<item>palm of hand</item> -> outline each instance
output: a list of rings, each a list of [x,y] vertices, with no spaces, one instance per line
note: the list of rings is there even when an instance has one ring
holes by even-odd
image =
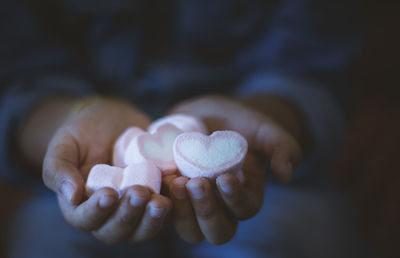
[[[90,198],[86,198],[84,188],[87,175],[92,166],[99,163],[110,163],[114,141],[128,126],[135,126],[146,128],[150,121],[145,115],[125,103],[112,100],[105,100],[86,107],[78,113],[72,114],[54,136],[50,144],[44,161],[43,178],[46,185],[57,193],[60,207],[66,220],[74,227],[84,231],[91,231],[95,237],[104,242],[111,243],[126,241],[136,242],[143,241],[152,237],[162,228],[163,222],[171,207],[170,201],[165,197],[152,193],[148,188],[141,186],[134,186],[127,188],[120,200],[117,193],[113,189],[104,188],[95,192]]]
[[[233,130],[242,134],[247,140],[249,144],[249,151],[243,168],[245,181],[242,185],[236,176],[227,174],[217,177],[216,182],[202,178],[196,178],[190,179],[182,177],[171,176],[164,179],[174,204],[174,225],[179,235],[188,242],[197,242],[205,238],[210,242],[217,244],[227,242],[235,233],[238,220],[246,219],[255,215],[261,207],[263,202],[265,183],[265,167],[267,158],[271,160],[271,166],[278,178],[285,182],[291,178],[292,169],[301,161],[301,153],[299,145],[296,140],[275,122],[267,117],[237,102],[223,98],[215,97],[207,97],[183,103],[173,109],[171,113],[184,113],[195,116],[203,120],[210,131],[223,130]]]

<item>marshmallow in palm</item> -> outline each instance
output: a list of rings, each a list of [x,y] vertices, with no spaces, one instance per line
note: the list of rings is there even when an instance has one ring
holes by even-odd
[[[238,133],[231,131],[215,131],[212,135],[208,136],[195,132],[182,134],[177,137],[174,143],[173,149],[174,155],[174,159],[178,168],[182,175],[190,178],[197,177],[201,177],[214,178],[222,174],[227,173],[240,174],[241,169],[246,155],[248,146],[245,138]]]
[[[127,165],[124,160],[124,156],[127,148],[130,142],[139,134],[144,132],[141,128],[137,127],[129,127],[129,128],[125,130],[117,140],[114,145],[112,163],[115,166],[123,168],[127,167]]]
[[[148,186],[155,192],[159,194],[161,182],[161,176],[177,173],[178,169],[182,175],[190,178],[201,177],[214,178],[225,173],[232,173],[243,179],[241,168],[247,152],[247,141],[238,133],[231,131],[218,131],[209,136],[203,134],[206,130],[204,125],[197,119],[186,115],[172,115],[157,121],[150,126],[151,134],[136,127],[130,127],[123,133],[115,143],[113,155],[113,167],[106,165],[98,165],[92,168],[87,181],[87,190],[89,194],[98,189],[105,187],[112,187],[121,194],[126,187],[136,184]],[[196,132],[183,132],[188,130]]]
[[[166,123],[157,128],[156,132],[150,133],[145,132],[138,135],[131,141],[126,150],[124,159],[126,164],[130,164],[139,163],[147,160],[151,161],[162,171],[163,175],[166,175],[175,173],[177,168],[174,159],[172,149],[173,144],[177,136],[184,132],[182,131],[172,124]]]
[[[161,183],[161,173],[157,167],[150,162],[141,162],[143,163],[133,164],[123,169],[123,168],[101,164],[95,165],[91,170],[88,177],[86,185],[86,191],[89,196],[99,189],[106,187],[112,188],[119,193],[119,196],[122,196],[126,188],[135,185],[140,185],[148,187],[155,193],[160,193]]]
[[[159,127],[163,125],[168,123],[173,125],[175,126],[184,132],[199,132],[205,134],[209,133],[208,132],[207,128],[201,120],[195,117],[189,115],[181,114],[175,114],[164,117],[163,117],[155,121],[148,127],[148,132],[152,133],[156,132]]]

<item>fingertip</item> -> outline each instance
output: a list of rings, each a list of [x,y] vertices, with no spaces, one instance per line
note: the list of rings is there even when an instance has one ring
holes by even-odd
[[[61,193],[65,199],[69,202],[71,202],[75,193],[76,188],[75,185],[68,181],[64,181],[61,185],[60,190]]]
[[[101,197],[100,198],[98,202],[99,207],[105,209],[111,208],[117,201],[117,197],[110,195],[105,195]]]
[[[72,163],[62,160],[55,158],[51,159],[46,157],[44,162],[43,167],[42,179],[47,188],[48,188],[60,195],[70,204],[76,205],[82,200],[84,192],[84,181],[81,175],[76,167]]]
[[[153,197],[153,198],[148,204],[148,211],[150,216],[156,219],[160,219],[166,216],[172,207],[172,203],[171,200],[165,197],[160,195],[157,195]]]
[[[238,178],[233,175],[229,173],[228,173],[217,177],[216,182],[219,189],[223,194],[231,195],[235,193],[237,191],[238,185]]]
[[[190,179],[186,177],[180,176],[181,177],[177,177],[173,180],[173,184],[176,185],[186,185],[186,184]]]
[[[149,189],[147,187],[139,186],[141,185],[136,185],[127,189],[125,196],[125,198],[128,198],[129,200],[129,204],[134,207],[138,207],[143,206],[149,201],[151,197],[151,193]]]
[[[82,199],[84,191],[83,186],[80,184],[74,183],[69,180],[64,180],[61,184],[59,188],[58,193],[62,195],[65,200],[69,203],[73,205],[76,205],[80,203]]]
[[[102,188],[94,193],[91,197],[92,198],[97,198],[97,205],[102,209],[108,209],[112,207],[118,202],[119,198],[119,194],[114,189],[110,188]]]
[[[151,196],[153,192],[152,191],[150,188],[142,185],[133,185],[131,188],[131,192],[132,192],[136,195],[138,195],[144,198],[150,199]]]
[[[290,183],[290,182],[292,179],[293,174],[294,170],[292,162],[288,160],[283,160],[272,159],[271,162],[271,168],[274,173],[275,176],[280,182],[285,183]]]
[[[208,180],[206,178],[202,177],[195,177],[197,178],[192,178],[187,180],[186,186],[190,188],[191,187],[201,186],[207,184],[208,182]]]
[[[185,184],[190,180],[189,179],[184,177],[178,177],[173,180],[171,188],[171,192],[174,198],[178,200],[184,200],[187,196]]]
[[[208,183],[207,179],[203,178],[193,178],[188,181],[186,185],[186,188],[190,194],[192,198],[196,200],[200,200],[206,197],[207,192],[208,188]]]

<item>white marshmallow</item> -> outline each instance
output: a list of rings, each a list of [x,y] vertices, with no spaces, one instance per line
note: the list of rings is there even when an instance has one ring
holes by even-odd
[[[147,160],[151,160],[161,171],[163,175],[172,174],[176,172],[176,166],[173,155],[172,147],[175,140],[178,135],[182,133],[182,131],[172,124],[167,123],[157,128],[156,132],[151,134],[146,132],[138,135],[131,141],[126,150],[124,160],[126,164],[132,164],[139,163],[143,162]]]
[[[148,187],[155,193],[159,194],[161,187],[161,171],[150,161],[137,164],[132,164],[124,169],[103,164],[94,165],[90,172],[86,184],[86,191],[89,197],[96,191],[105,187],[109,187],[117,191],[120,197],[125,193],[126,188],[135,185],[140,185]]]
[[[110,166],[105,164],[96,164],[91,170],[88,176],[86,184],[86,191],[89,197],[91,195],[96,191],[102,188],[107,187],[113,188],[115,191],[119,192],[119,187],[121,183],[123,175],[124,170],[122,168]]]
[[[125,130],[123,134],[118,138],[114,145],[113,153],[113,157],[112,164],[115,166],[123,168],[127,167],[127,165],[124,161],[124,158],[126,150],[129,144],[132,140],[135,137],[139,134],[144,132],[141,128],[137,127],[129,127],[129,128]]]
[[[141,163],[135,164],[130,165],[124,169],[124,176],[123,176],[120,188],[123,192],[127,187],[134,185],[141,185],[149,187],[153,192],[159,194],[161,187],[161,171],[150,161]]]
[[[197,132],[187,133],[183,133],[176,138],[173,148],[175,162],[181,174],[189,178],[200,177],[214,178],[224,173],[238,173],[242,166],[247,152],[248,144],[244,137],[238,133],[233,131],[217,131],[212,134],[213,135],[207,136]]]
[[[152,123],[148,128],[149,133],[154,133],[160,126],[165,124],[168,123],[175,125],[176,127],[180,129],[184,132],[200,132],[206,134],[209,132],[203,122],[195,117],[189,115],[183,114],[174,114],[164,117],[160,118]]]

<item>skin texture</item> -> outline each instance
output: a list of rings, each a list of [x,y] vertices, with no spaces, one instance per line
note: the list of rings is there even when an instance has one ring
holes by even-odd
[[[282,100],[269,97],[257,97],[257,99],[236,100],[215,96],[208,96],[184,102],[172,109],[171,113],[183,113],[195,116],[203,120],[211,132],[217,130],[232,130],[237,131],[245,137],[249,144],[249,151],[243,169],[245,180],[242,185],[236,176],[229,174],[222,175],[213,180],[209,180],[205,178],[187,178],[180,176],[175,176],[164,177],[164,182],[174,203],[173,222],[177,233],[188,242],[196,243],[204,239],[214,244],[221,244],[230,240],[234,235],[239,221],[251,218],[261,209],[264,195],[266,161],[270,160],[271,167],[276,177],[283,182],[289,182],[295,169],[300,164],[304,152],[308,151],[310,141],[307,137],[307,129],[304,125],[302,118],[290,104]]]
[[[118,194],[110,188],[104,188],[97,191],[88,199],[84,189],[86,179],[91,167],[102,163],[109,164],[113,145],[118,136],[129,126],[147,127],[150,121],[146,116],[127,103],[114,99],[101,98],[86,104],[76,112],[69,112],[72,105],[57,106],[61,109],[68,106],[68,112],[63,111],[65,116],[57,130],[49,142],[43,165],[43,180],[46,186],[57,194],[60,207],[67,222],[77,229],[90,232],[101,241],[106,243],[129,242],[136,242],[148,240],[158,233],[163,226],[165,219],[171,208],[171,201],[165,197],[151,192],[148,188],[140,186],[133,186],[128,189],[122,198],[118,201]],[[38,117],[46,117],[46,112],[50,112],[50,107],[54,107],[56,100],[46,102],[34,113],[29,121],[30,126],[26,127],[21,133],[28,139],[35,139],[34,131],[29,131],[32,127],[48,122],[38,119]],[[49,118],[48,126],[54,128],[51,117]],[[30,149],[22,144],[21,149]],[[30,156],[28,151],[26,156]]]
[[[57,194],[60,207],[67,222],[79,230],[90,232],[102,242],[109,243],[145,241],[155,236],[165,225],[173,204],[173,223],[179,235],[188,242],[198,242],[204,239],[214,244],[224,243],[234,236],[238,222],[253,217],[262,206],[265,184],[265,171],[266,161],[270,160],[271,167],[277,178],[284,182],[290,181],[294,169],[298,166],[307,147],[307,130],[303,125],[301,116],[295,112],[294,108],[284,101],[268,97],[257,99],[236,100],[214,96],[207,96],[186,101],[176,106],[170,113],[185,113],[202,119],[210,131],[221,130],[234,130],[242,134],[249,142],[249,152],[243,168],[245,181],[242,185],[235,176],[228,174],[220,176],[214,180],[199,178],[188,179],[177,175],[163,177],[164,188],[168,197],[152,193],[148,188],[140,186],[130,187],[119,201],[116,192],[108,187],[97,191],[88,199],[83,188],[90,168],[96,164],[110,164],[114,142],[125,129],[131,126],[146,128],[151,121],[148,117],[130,105],[120,100],[103,98],[76,104],[76,99],[55,98],[44,102],[34,110],[20,133],[22,139],[19,143],[21,154],[34,165],[44,158],[42,175],[44,183]],[[51,114],[57,114],[56,119]]]

